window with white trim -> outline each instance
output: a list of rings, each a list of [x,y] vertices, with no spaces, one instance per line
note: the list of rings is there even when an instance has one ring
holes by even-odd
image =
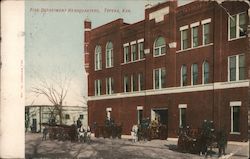
[[[145,58],[144,49],[144,44],[145,43],[142,42],[138,43],[138,49],[139,55],[139,59],[141,59]]]
[[[124,77],[124,92],[129,92],[129,79],[127,75],[125,76]]]
[[[198,35],[198,26],[194,27],[193,26],[191,30],[192,32],[192,46],[193,48],[198,46],[198,40],[199,42]]]
[[[188,48],[188,29],[184,29],[186,30],[181,30],[181,50],[184,50]]]
[[[202,72],[203,70],[202,75],[202,82],[203,84],[207,84],[209,81],[209,65],[207,61],[204,61],[202,67]]]
[[[244,13],[241,13],[234,15],[228,17],[228,26],[229,30],[228,32],[229,36],[229,40],[235,39],[246,36],[247,28],[246,19],[247,15],[246,17],[246,12],[242,12]]]
[[[154,47],[154,56],[158,56],[162,55],[166,53],[166,48],[165,39],[163,37],[159,37],[155,40]]]
[[[108,77],[107,79],[106,77],[106,94],[113,94],[114,93],[114,89],[113,91],[114,87],[113,84],[114,86],[114,81],[112,77]]]
[[[137,82],[136,77],[133,73],[133,75],[131,75],[131,92],[136,91],[137,91]]]
[[[130,59],[129,58],[129,46],[125,46],[124,49],[124,63],[128,63]]]
[[[113,46],[112,42],[108,42],[106,46],[106,68],[113,67]]]
[[[191,69],[191,85],[197,85],[198,83],[198,65],[196,64],[192,64]]]
[[[233,81],[244,80],[245,78],[245,55],[243,54],[239,54],[241,55],[236,55],[228,57],[228,81]]]
[[[210,23],[207,23],[203,24],[203,45],[206,45],[210,43]]]
[[[179,108],[179,126],[183,128],[184,127],[186,126],[186,108]]]
[[[101,80],[99,79],[97,80],[95,80],[95,96],[100,96],[101,94]]]
[[[166,73],[165,68],[160,68],[158,69],[154,69],[154,77],[153,75],[154,79],[154,89],[158,89],[165,88],[166,83],[165,78],[166,80]]]
[[[181,70],[181,86],[186,86],[187,84],[187,66],[186,65],[182,65]]]
[[[102,60],[101,51],[101,47],[99,44],[97,47],[96,45],[95,52],[95,70],[101,70],[102,66]]]
[[[138,89],[139,91],[143,90],[144,84],[143,74],[141,73],[139,73],[138,76]]]
[[[130,61],[136,61],[137,59],[137,53],[136,48],[136,44],[132,44],[134,45],[131,45],[131,52],[132,60]]]
[[[240,133],[240,111],[241,101],[232,101],[234,102],[230,102],[231,112],[231,133]]]

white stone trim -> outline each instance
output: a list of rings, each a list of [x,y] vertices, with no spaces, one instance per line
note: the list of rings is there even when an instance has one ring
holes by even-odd
[[[153,95],[170,94],[177,93],[196,92],[201,91],[218,90],[225,89],[236,88],[249,87],[249,80],[240,80],[242,81],[226,82],[221,82],[205,84],[201,84],[192,86],[191,85],[187,86],[173,87],[165,88],[154,90],[155,89],[148,90],[131,92],[119,93],[114,94],[110,95],[92,96],[88,97],[89,102],[90,101],[99,100],[111,99],[124,98],[131,97],[146,96]]]
[[[231,101],[230,103],[230,107],[237,106],[241,106],[242,104],[242,102],[240,101]]]
[[[180,26],[179,31],[182,31],[188,29],[190,27],[187,25],[181,27]]]
[[[137,110],[143,110],[143,106],[137,106]]]
[[[144,38],[137,40],[137,44],[138,43],[144,42]]]
[[[197,22],[190,24],[191,29],[193,27],[195,27],[200,25],[200,22]]]
[[[123,47],[125,47],[129,46],[129,43],[125,43],[124,45],[123,43]]]
[[[188,48],[183,50],[179,50],[175,52],[177,53],[184,52],[185,51],[189,51],[189,50],[201,48],[213,45],[213,43],[209,43],[209,44],[197,46],[198,47]]]
[[[169,48],[176,48],[177,47],[177,43],[176,42],[172,42],[170,43],[169,44]]]
[[[85,28],[84,31],[91,31],[91,29],[89,28]]]
[[[130,41],[130,45],[132,45],[136,44],[136,41],[132,41],[131,43]]]
[[[187,108],[187,104],[180,104],[179,103],[178,108]]]
[[[106,108],[106,111],[112,111],[112,109],[113,108],[110,107]]]
[[[155,21],[156,23],[164,20],[164,16],[169,13],[169,8],[167,5],[167,7],[160,9],[156,11],[150,13],[149,16],[149,20],[155,19]]]
[[[144,49],[144,53],[147,54],[151,53],[150,52],[150,49]]]
[[[204,24],[210,23],[211,22],[211,18],[207,18],[209,19],[202,20],[201,22],[202,26]]]

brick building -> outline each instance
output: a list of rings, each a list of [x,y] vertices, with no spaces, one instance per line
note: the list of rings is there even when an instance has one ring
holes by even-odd
[[[103,124],[105,117],[112,117],[117,122],[123,123],[123,134],[130,134],[132,125],[138,123],[142,118],[159,119],[161,123],[168,124],[168,137],[177,137],[176,132],[180,126],[188,125],[194,128],[200,127],[204,119],[213,120],[215,125],[216,129],[226,129],[229,135],[229,140],[247,141],[247,128],[248,93],[249,81],[247,75],[247,69],[250,65],[247,30],[248,20],[248,4],[240,1],[226,1],[220,4],[214,1],[197,1],[178,7],[177,1],[168,1],[145,9],[145,20],[132,24],[126,24],[121,18],[93,29],[89,20],[85,20],[84,24],[85,28],[85,67],[88,74],[88,121],[90,126],[94,123]]]

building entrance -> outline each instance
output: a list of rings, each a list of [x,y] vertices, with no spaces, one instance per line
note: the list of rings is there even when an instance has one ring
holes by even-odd
[[[168,109],[166,108],[155,108],[151,110],[151,121],[156,120],[160,123],[167,126],[168,124]]]

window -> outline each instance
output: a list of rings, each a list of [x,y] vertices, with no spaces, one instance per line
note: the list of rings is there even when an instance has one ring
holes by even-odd
[[[144,74],[140,73],[138,75],[138,89],[139,91],[143,90],[143,89],[144,85],[143,87],[144,83],[143,75]]]
[[[231,16],[230,15],[228,19],[229,21],[229,39],[233,39],[243,37],[246,35],[247,28],[246,21],[246,17],[247,17],[245,12],[243,13],[238,14]]]
[[[124,92],[129,92],[129,81],[128,76],[124,76]]]
[[[229,81],[233,81],[244,80],[245,78],[245,58],[244,54],[239,55],[231,56],[230,55],[228,62],[228,79]]]
[[[84,119],[84,115],[82,114],[80,114],[79,117],[80,119]]]
[[[209,37],[210,31],[210,23],[205,23],[207,24],[203,24],[203,45],[209,44],[210,42],[210,35]]]
[[[186,108],[179,108],[179,126],[181,127],[185,127],[186,125]]]
[[[107,114],[106,115],[108,116],[106,116],[109,121],[111,118],[111,116],[112,108],[106,108],[106,112]]]
[[[124,49],[124,63],[128,63],[129,61],[129,46],[125,46]]]
[[[70,115],[69,114],[65,114],[65,119],[70,119]]]
[[[166,72],[164,68],[158,68],[160,69],[155,69],[154,72],[154,89],[160,89],[165,87],[165,84]]]
[[[108,42],[106,46],[106,68],[113,67],[113,44],[110,42]]]
[[[138,111],[137,109],[137,118],[138,124],[141,124],[143,116],[143,109],[139,109]]]
[[[113,87],[114,89],[113,84],[114,82],[113,78],[109,77],[110,78],[106,78],[106,94],[113,94],[114,92]]]
[[[136,48],[136,44],[132,44],[134,45],[131,45],[131,49],[132,59],[131,61],[133,61],[137,60],[137,55]]]
[[[181,86],[186,86],[187,84],[187,69],[186,65],[182,65],[181,70]]]
[[[186,29],[187,30],[182,30],[181,33],[181,50],[187,49],[188,47],[188,30]]]
[[[101,50],[101,46],[97,45],[99,46],[96,46],[95,51],[95,70],[100,70],[102,66],[102,61]]]
[[[164,54],[165,54],[166,50],[166,48],[165,39],[163,37],[159,37],[155,40],[154,47],[154,56],[158,56]]]
[[[95,96],[100,96],[101,94],[101,80],[95,80]]]
[[[143,59],[145,57],[144,50],[144,43],[142,42],[141,41],[138,45],[139,59]]]
[[[231,113],[231,132],[234,133],[239,133],[240,131],[240,107],[242,103],[240,102],[242,101],[232,101],[231,103],[230,101]]]
[[[196,64],[192,64],[191,71],[191,83],[192,85],[196,85],[198,82],[198,65]]]
[[[203,64],[202,68],[203,66],[203,75],[202,82],[203,84],[207,84],[209,81],[209,65],[207,61],[204,61]]]
[[[137,91],[137,83],[136,76],[135,75],[131,75],[131,92],[136,91]]]
[[[194,27],[192,29],[192,47],[197,47],[198,45],[198,26]]]

